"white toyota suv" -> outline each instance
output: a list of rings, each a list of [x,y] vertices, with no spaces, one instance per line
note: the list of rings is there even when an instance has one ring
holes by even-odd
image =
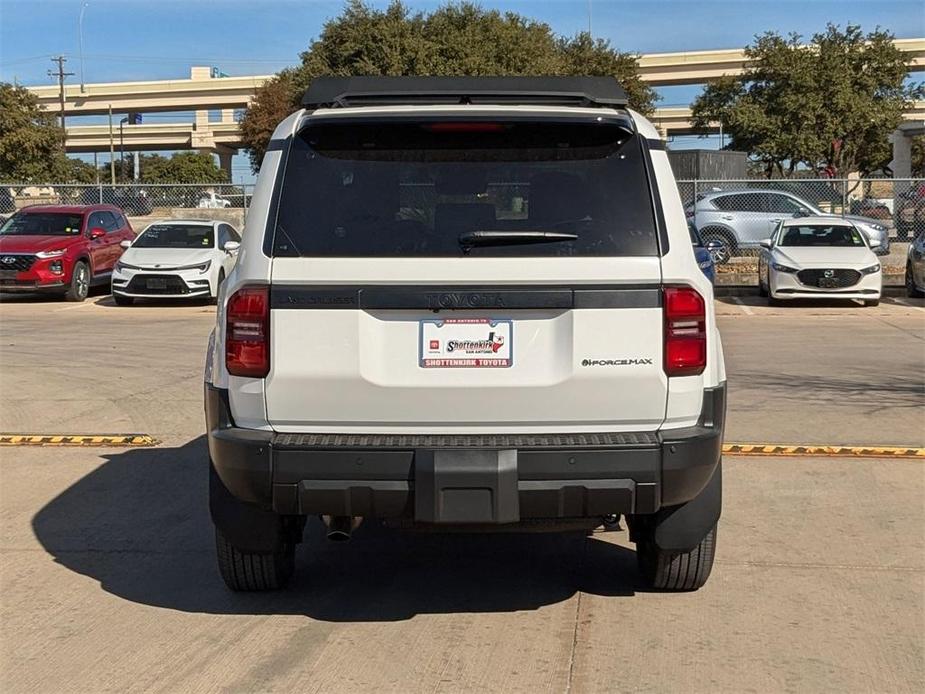
[[[307,516],[322,516],[333,539],[345,539],[361,520],[451,530],[586,530],[625,516],[645,586],[665,590],[692,590],[704,585],[712,567],[721,501],[721,454],[725,405],[725,371],[710,282],[699,269],[689,240],[686,218],[662,141],[649,121],[626,107],[625,92],[610,78],[316,78],[298,111],[279,124],[264,157],[236,266],[223,284],[206,366],[205,403],[210,459],[210,503],[221,575],[232,590],[277,589],[289,580]]]

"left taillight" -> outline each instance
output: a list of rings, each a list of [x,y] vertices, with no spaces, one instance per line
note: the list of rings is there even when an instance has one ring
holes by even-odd
[[[706,366],[707,358],[705,301],[697,291],[689,287],[667,287],[663,289],[664,335],[664,371],[669,376],[685,376],[702,374]]]
[[[263,378],[268,374],[270,366],[269,305],[269,288],[265,286],[242,287],[228,298],[226,313],[226,338],[225,343],[226,367],[229,375],[257,378]]]

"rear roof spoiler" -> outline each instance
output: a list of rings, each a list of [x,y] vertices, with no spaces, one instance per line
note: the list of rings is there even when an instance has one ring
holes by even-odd
[[[594,76],[502,77],[390,77],[376,76],[354,77],[328,77],[315,78],[303,96],[302,106],[307,109],[395,105],[443,105],[466,104],[531,105],[622,108],[627,106],[628,100],[624,89],[614,78]]]

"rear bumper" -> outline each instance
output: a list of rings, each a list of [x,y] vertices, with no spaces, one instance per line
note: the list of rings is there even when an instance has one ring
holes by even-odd
[[[531,436],[407,436],[295,435],[237,428],[231,418],[227,391],[206,384],[205,401],[209,449],[213,466],[225,487],[237,499],[280,514],[355,516],[410,519],[420,523],[511,523],[526,519],[589,518],[615,513],[647,514],[692,500],[708,484],[720,460],[725,410],[725,384],[706,390],[701,415],[696,426],[660,432]]]

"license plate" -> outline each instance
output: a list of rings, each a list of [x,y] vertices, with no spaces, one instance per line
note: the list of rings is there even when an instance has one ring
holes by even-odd
[[[837,280],[833,278],[820,278],[818,281],[818,286],[821,288],[837,288],[838,284]]]
[[[505,368],[513,365],[513,321],[508,319],[429,319],[420,321],[419,364],[422,368]]]
[[[0,270],[0,280],[11,280],[16,279],[17,275],[18,275],[18,271],[14,270]]]
[[[167,289],[167,283],[166,279],[162,278],[150,278],[146,280],[146,285],[148,289]]]

